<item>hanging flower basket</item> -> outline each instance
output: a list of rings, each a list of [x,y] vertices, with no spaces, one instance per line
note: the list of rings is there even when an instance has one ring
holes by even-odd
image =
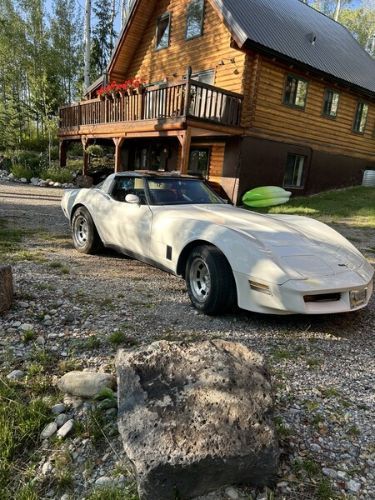
[[[139,77],[135,77],[137,78],[130,79],[120,84],[113,82],[106,86],[100,88],[97,92],[97,96],[102,99],[107,98],[114,99],[123,96],[132,96],[136,94],[142,94],[145,88],[145,83]]]

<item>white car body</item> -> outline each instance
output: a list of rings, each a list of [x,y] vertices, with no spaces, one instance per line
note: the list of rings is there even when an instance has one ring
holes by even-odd
[[[373,290],[373,268],[351,243],[330,227],[311,218],[285,215],[265,215],[224,204],[164,205],[137,204],[117,201],[110,196],[115,178],[119,176],[143,176],[134,172],[110,175],[100,188],[65,191],[62,206],[65,215],[70,221],[76,207],[83,206],[89,211],[103,244],[177,275],[185,275],[184,263],[188,252],[196,243],[214,245],[224,254],[233,273],[237,294],[238,306],[243,309],[260,313],[277,314],[319,314],[347,312],[362,308],[368,304]]]

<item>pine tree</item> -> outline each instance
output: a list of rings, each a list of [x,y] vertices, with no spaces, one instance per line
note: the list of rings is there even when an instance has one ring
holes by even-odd
[[[114,47],[114,42],[116,35],[114,28],[114,19],[111,0],[95,0],[94,11],[97,22],[95,27],[93,30],[92,45],[91,60],[91,75],[93,80],[102,75],[105,71]]]

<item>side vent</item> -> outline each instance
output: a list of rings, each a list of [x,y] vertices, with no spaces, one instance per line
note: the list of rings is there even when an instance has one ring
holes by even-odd
[[[172,248],[171,246],[167,246],[166,251],[166,259],[168,260],[172,260]]]

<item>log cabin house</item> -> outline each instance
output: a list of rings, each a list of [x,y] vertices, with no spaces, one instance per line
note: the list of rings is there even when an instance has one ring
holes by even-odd
[[[60,164],[65,165],[67,146],[73,141],[81,141],[84,148],[91,143],[113,144],[115,151],[115,171],[147,169],[199,174],[220,185],[235,203],[247,189],[261,185],[280,185],[298,194],[312,193],[332,188],[360,184],[364,170],[375,168],[375,62],[360,46],[346,28],[298,0],[147,0],[135,0],[128,22],[123,29],[105,75],[89,88],[85,100],[60,109]],[[103,98],[97,96],[98,89],[111,82],[121,83],[137,76],[147,83],[141,91]],[[84,174],[87,173],[87,154],[84,154]]]

